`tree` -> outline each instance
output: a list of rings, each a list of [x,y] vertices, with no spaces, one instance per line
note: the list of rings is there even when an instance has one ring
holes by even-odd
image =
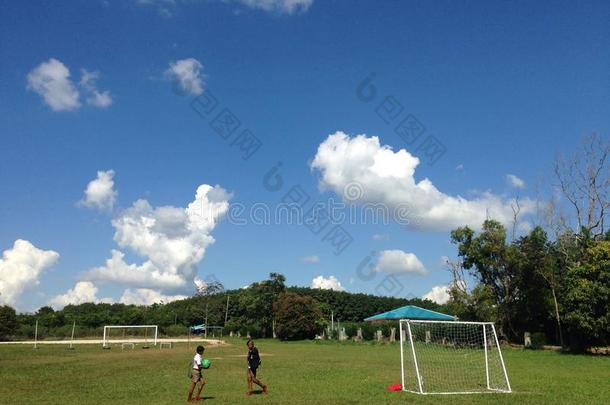
[[[459,320],[464,321],[489,322],[496,322],[498,317],[494,296],[490,287],[483,284],[477,284],[470,293],[460,288],[454,287],[450,288],[450,300],[446,303],[447,312],[458,317]]]
[[[224,292],[225,289],[223,284],[217,280],[210,280],[212,281],[202,282],[196,286],[197,290],[197,296],[208,296],[218,294]]]
[[[4,341],[7,340],[17,332],[18,326],[16,310],[9,306],[5,305],[0,307],[0,341]]]
[[[561,326],[557,296],[560,278],[555,265],[553,253],[545,231],[541,227],[537,226],[527,235],[514,242],[517,253],[518,272],[516,276],[517,296],[515,311],[519,316],[522,331],[540,332],[546,329],[546,325],[550,322],[551,301],[554,305],[556,327],[560,342],[562,342]]]
[[[565,322],[570,335],[570,348],[574,351],[581,352],[594,345],[606,345],[610,340],[610,311],[608,305],[610,301],[610,241],[599,241],[589,248],[582,264],[570,268],[566,274],[565,287],[565,298],[563,302],[565,310]]]
[[[276,315],[277,326],[276,330],[278,337],[282,340],[288,340],[311,339],[323,328],[323,318],[319,303],[310,297],[300,295],[293,293],[282,293],[274,305],[274,311]]]
[[[518,270],[516,261],[517,253],[515,247],[506,243],[506,228],[496,220],[486,220],[479,235],[475,237],[475,232],[467,226],[451,231],[451,241],[458,246],[458,254],[463,261],[464,268],[469,270],[483,284],[489,287],[496,302],[499,318],[503,322],[503,327],[507,328],[514,339],[518,334],[513,323],[517,316],[514,312],[518,289],[516,284]]]
[[[590,233],[594,239],[604,235],[606,218],[610,207],[610,196],[609,192],[610,180],[610,167],[608,163],[608,157],[610,153],[610,140],[606,141],[598,135],[593,135],[583,139],[581,149],[569,157],[558,156],[554,164],[554,171],[560,190],[574,210],[577,231],[584,229]]]

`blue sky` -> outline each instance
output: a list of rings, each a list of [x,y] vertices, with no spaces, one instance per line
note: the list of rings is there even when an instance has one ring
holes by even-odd
[[[541,193],[549,195],[554,155],[575,148],[581,136],[595,132],[604,135],[610,131],[610,6],[605,2],[572,3],[425,1],[135,1],[3,2],[0,6],[0,134],[3,146],[0,161],[0,251],[6,252],[0,264],[0,300],[28,311],[50,302],[57,306],[89,299],[145,303],[192,294],[192,281],[213,276],[230,288],[240,288],[275,271],[285,274],[290,285],[309,285],[319,276],[316,286],[342,288],[348,291],[419,297],[448,282],[449,275],[439,257],[456,255],[447,231],[461,215],[467,225],[484,215],[486,203],[503,218],[512,198],[519,195],[526,207],[520,228],[523,232],[536,221],[531,205],[539,182]],[[192,219],[178,218],[202,184],[218,185],[229,204],[241,204],[249,211],[255,203],[275,209],[292,186],[299,185],[315,201],[344,201],[360,210],[363,204],[385,204],[392,210],[405,200],[423,220],[421,228],[396,224],[340,223],[353,241],[338,255],[323,233],[315,235],[304,225],[282,223],[237,225],[223,210],[216,225],[194,233]],[[130,208],[140,198],[152,206],[151,217],[168,219],[168,226],[150,231],[169,244],[142,246],[143,233],[121,226],[144,215]],[[210,124],[225,107],[242,123],[228,141],[220,137]],[[103,206],[87,200],[85,190],[100,172],[113,170],[111,189],[102,187]],[[425,129],[420,138],[409,144],[395,132],[396,125],[411,113]],[[246,161],[233,142],[247,128],[263,145]],[[280,161],[283,189],[274,193],[264,186],[264,175]],[[190,107],[193,98],[210,96],[218,102],[215,110],[203,118]],[[445,152],[433,163],[420,147],[431,134]],[[357,266],[373,251],[380,252],[375,273],[363,277]],[[124,267],[105,267],[113,249],[124,253]],[[358,88],[369,77],[376,96],[365,102]],[[184,261],[173,244],[181,239],[196,257]],[[355,183],[365,195],[353,202],[341,192]],[[383,163],[384,173],[367,165],[362,153]],[[160,281],[176,276],[176,283],[148,282],[161,272]],[[392,104],[390,124],[379,115]],[[421,181],[427,178],[438,193],[431,193]],[[507,181],[508,173],[520,178],[524,185]],[[332,142],[347,153],[333,152]],[[133,281],[130,270],[144,277]],[[153,211],[168,205],[177,210]]]

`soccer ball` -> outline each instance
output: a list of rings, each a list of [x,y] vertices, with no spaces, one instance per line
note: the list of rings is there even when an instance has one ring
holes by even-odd
[[[211,361],[209,359],[205,359],[202,361],[202,365],[203,369],[209,369],[211,365]]]

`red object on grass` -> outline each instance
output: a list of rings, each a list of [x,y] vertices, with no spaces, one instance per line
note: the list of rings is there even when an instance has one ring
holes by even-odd
[[[402,390],[402,385],[400,384],[393,384],[386,387],[386,390],[391,392],[400,391]]]

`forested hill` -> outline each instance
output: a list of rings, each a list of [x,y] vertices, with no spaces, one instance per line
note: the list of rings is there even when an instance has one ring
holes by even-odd
[[[354,293],[317,289],[298,287],[289,287],[288,291],[303,295],[310,296],[319,302],[327,314],[334,310],[334,316],[342,321],[349,321],[358,322],[370,316],[406,305],[415,305],[424,308],[442,312],[446,310],[446,308],[431,301],[417,298],[410,299],[380,296],[358,293]]]
[[[207,317],[209,325],[225,326],[227,331],[236,331],[249,332],[255,336],[270,336],[275,311],[273,305],[279,295],[286,292],[314,298],[318,302],[323,317],[322,322],[330,320],[332,311],[335,320],[358,322],[369,316],[409,304],[436,310],[443,311],[442,307],[428,300],[375,296],[375,295],[298,287],[286,287],[284,283],[285,279],[281,274],[272,273],[269,280],[253,284],[248,288],[233,290],[224,290],[220,285],[189,298],[165,304],[159,303],[148,306],[127,305],[123,304],[89,303],[67,306],[61,310],[54,311],[51,307],[43,307],[32,314],[20,314],[16,316],[16,323],[12,331],[5,331],[5,335],[24,338],[32,337],[35,321],[39,320],[39,331],[43,336],[56,337],[68,336],[75,321],[77,326],[77,335],[98,335],[103,325],[118,324],[126,325],[155,324],[168,333],[186,333],[186,326],[204,323]]]

